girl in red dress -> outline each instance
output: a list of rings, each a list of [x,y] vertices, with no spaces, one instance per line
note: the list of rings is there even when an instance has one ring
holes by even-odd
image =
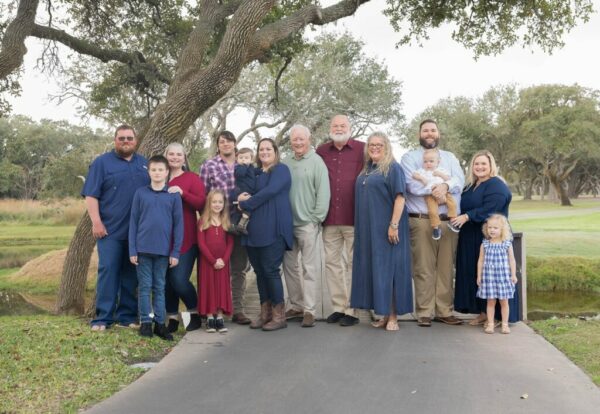
[[[222,190],[214,189],[207,196],[205,207],[198,225],[198,244],[200,252],[198,293],[199,305],[199,314],[207,316],[207,332],[227,332],[224,322],[223,315],[230,315],[232,311],[232,301],[230,281],[230,258],[233,247],[233,237],[224,231],[230,226],[229,216],[225,194]]]

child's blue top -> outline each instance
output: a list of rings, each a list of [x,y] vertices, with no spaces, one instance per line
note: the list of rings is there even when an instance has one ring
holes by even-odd
[[[137,190],[133,198],[129,228],[129,256],[136,256],[140,253],[152,254],[179,258],[180,251],[183,238],[183,221],[182,202],[179,193],[169,193],[166,185],[162,190],[156,191],[150,186],[144,186]]]
[[[234,168],[234,174],[236,190],[236,198],[240,193],[246,192],[252,195],[256,192],[256,182],[257,168],[252,165],[236,164]]]
[[[136,190],[150,183],[147,167],[147,160],[142,156],[135,153],[129,161],[119,156],[114,150],[97,157],[91,164],[81,193],[84,197],[88,196],[98,199],[100,217],[108,233],[105,239],[118,240],[127,240],[130,217],[131,204]]]

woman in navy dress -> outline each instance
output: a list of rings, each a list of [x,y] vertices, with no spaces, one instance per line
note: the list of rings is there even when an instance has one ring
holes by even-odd
[[[366,146],[365,167],[356,180],[355,189],[355,232],[352,274],[351,307],[372,310],[385,317],[372,325],[389,330],[398,330],[397,315],[413,312],[410,242],[407,211],[404,207],[404,197],[405,187],[404,174],[399,164],[394,160],[389,139],[384,133],[376,132],[369,137]]]
[[[485,149],[476,153],[471,160],[469,170],[469,175],[465,189],[462,193],[460,207],[462,214],[450,221],[454,225],[460,227],[457,251],[456,268],[455,295],[454,305],[455,311],[462,313],[479,314],[469,324],[474,325],[484,324],[486,320],[486,301],[476,297],[478,287],[476,283],[477,273],[477,263],[483,237],[482,228],[483,224],[489,216],[495,213],[501,214],[508,218],[508,211],[512,196],[510,190],[503,179],[499,177],[495,160],[492,154]],[[516,291],[514,297],[510,302],[510,322],[517,322],[519,311],[518,295]]]
[[[261,328],[266,331],[271,331],[287,327],[285,313],[283,287],[281,277],[280,270],[285,250],[291,250],[293,243],[293,234],[292,213],[289,197],[289,193],[291,185],[291,175],[287,166],[279,162],[279,151],[274,141],[269,138],[259,140],[257,152],[258,156],[257,162],[258,172],[254,194],[243,193],[238,196],[239,205],[240,209],[252,213],[247,227],[248,235],[242,237],[242,244],[246,246],[249,259],[256,274],[261,306],[261,312],[258,318],[250,324],[250,328],[256,329]]]

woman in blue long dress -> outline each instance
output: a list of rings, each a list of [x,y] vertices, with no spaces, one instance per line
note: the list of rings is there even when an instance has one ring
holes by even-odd
[[[397,315],[413,312],[410,243],[407,214],[404,204],[405,181],[401,167],[393,158],[391,145],[385,134],[377,132],[369,136],[366,147],[365,167],[357,178],[355,186],[355,232],[352,276],[351,307],[372,310],[377,314],[387,316],[372,325],[389,330],[398,330]]]
[[[476,153],[471,160],[467,184],[461,196],[460,210],[462,214],[450,222],[460,228],[456,262],[455,299],[454,304],[455,311],[479,315],[469,323],[473,325],[485,324],[486,318],[486,301],[476,297],[477,287],[476,281],[477,275],[477,263],[483,237],[482,228],[483,224],[489,216],[495,213],[501,214],[508,218],[508,211],[512,196],[510,190],[504,181],[499,177],[495,160],[492,154],[485,149]],[[518,292],[516,291],[513,299],[509,300],[510,312],[509,321],[514,322],[518,321],[519,307]]]

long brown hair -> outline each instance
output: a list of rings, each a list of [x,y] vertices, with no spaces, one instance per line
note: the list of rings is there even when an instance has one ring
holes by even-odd
[[[270,172],[270,170],[280,162],[280,155],[279,150],[274,140],[270,138],[263,138],[258,142],[256,154],[256,163],[258,168],[261,169],[263,168],[262,162],[260,159],[259,152],[261,143],[267,141],[271,143],[274,150],[275,157],[275,161],[274,162],[269,168],[266,172]]]
[[[224,203],[223,210],[219,214],[219,218],[221,222],[221,226],[226,230],[230,228],[230,221],[228,207],[228,202],[227,197],[224,191],[220,189],[213,189],[208,193],[205,204],[204,210],[203,210],[199,224],[199,228],[203,231],[207,229],[211,226],[211,220],[213,213],[211,208],[211,204],[213,199],[216,195],[221,195],[223,199]]]

